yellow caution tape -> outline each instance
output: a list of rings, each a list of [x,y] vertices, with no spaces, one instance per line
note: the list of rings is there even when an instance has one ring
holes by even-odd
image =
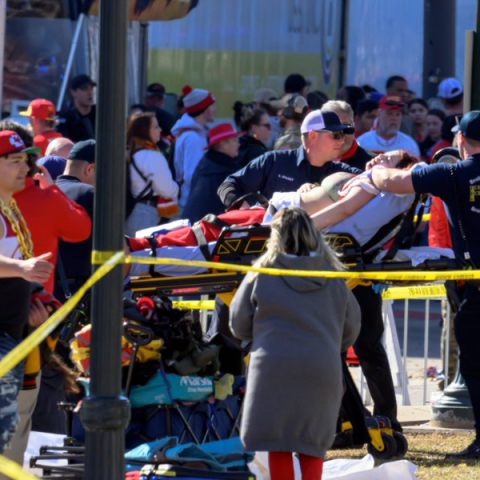
[[[172,301],[173,306],[177,308],[194,309],[204,309],[213,310],[215,306],[215,300],[199,300],[185,301]]]
[[[20,465],[13,461],[1,455],[0,456],[0,472],[9,477],[16,480],[39,480],[39,477],[28,472],[23,469]]]
[[[92,265],[97,265],[102,264],[107,262],[110,258],[119,253],[125,253],[122,251],[103,251],[93,250],[91,256],[91,261]]]
[[[382,298],[394,300],[395,299],[418,298],[429,297],[442,297],[446,296],[446,291],[444,285],[423,285],[421,286],[391,287],[387,289],[382,292]]]
[[[408,281],[425,281],[471,279],[480,279],[480,270],[460,270],[438,271],[366,271],[359,272],[343,271],[327,271],[291,270],[261,267],[256,267],[241,265],[216,262],[185,260],[170,258],[157,258],[127,255],[124,259],[126,263],[155,264],[184,265],[203,267],[209,269],[233,271],[237,271],[246,273],[250,271],[272,275],[317,277],[330,278],[357,278],[375,280]]]
[[[98,269],[72,297],[63,305],[44,323],[40,326],[0,361],[0,378],[4,375],[22,360],[51,333],[52,333],[61,322],[73,309],[90,287],[93,285],[118,264],[122,262],[124,257],[124,252],[116,252],[108,261],[98,268]]]

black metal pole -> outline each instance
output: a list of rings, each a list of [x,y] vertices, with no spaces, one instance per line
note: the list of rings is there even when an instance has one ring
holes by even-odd
[[[456,4],[456,0],[424,0],[424,31],[423,54],[423,98],[429,98],[437,96],[438,83],[446,77],[455,77],[455,56]]]
[[[480,79],[480,60],[478,57],[480,54],[480,8],[479,1],[477,0],[476,5],[476,26],[473,43],[472,73],[472,84],[471,106],[471,110],[480,110],[480,89],[476,87],[479,85]]]
[[[149,22],[140,22],[140,44],[139,51],[140,49],[139,60],[139,93],[138,91],[140,104],[142,103],[144,98],[147,82],[148,51],[148,40]]]
[[[93,249],[100,252],[119,251],[123,249],[123,239],[125,207],[125,141],[127,54],[127,0],[100,0],[100,42],[97,125],[95,208],[93,238]],[[129,419],[130,410],[128,400],[121,396],[121,347],[123,276],[122,265],[119,265],[93,287],[92,298],[91,373],[91,393],[82,403],[81,418],[86,430],[86,463],[85,478],[91,480],[116,480],[124,478],[124,431]]]

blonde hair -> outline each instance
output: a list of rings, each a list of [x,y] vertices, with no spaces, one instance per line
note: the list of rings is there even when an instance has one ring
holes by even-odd
[[[354,119],[354,112],[351,106],[347,102],[340,100],[331,100],[322,105],[322,111],[332,111],[338,115],[344,114],[349,117],[353,125]]]
[[[272,267],[279,254],[290,254],[300,256],[308,256],[312,251],[324,258],[334,270],[346,270],[337,255],[324,239],[321,233],[316,229],[314,224],[310,217],[302,208],[288,206],[290,207],[283,208],[275,214],[270,225],[271,229],[271,234],[266,247],[266,251],[253,265],[257,267]]]

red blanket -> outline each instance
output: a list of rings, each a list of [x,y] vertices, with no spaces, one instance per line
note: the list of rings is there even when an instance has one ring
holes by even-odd
[[[231,225],[244,226],[251,225],[255,223],[261,223],[265,214],[265,209],[260,207],[254,207],[250,209],[234,210],[218,215],[216,218]],[[191,227],[183,227],[164,234],[158,235],[155,240],[157,248],[167,246],[195,246],[198,244]],[[223,227],[205,220],[199,220],[199,224],[208,243],[217,239]],[[151,248],[148,238],[135,238],[131,237],[127,239],[131,251],[136,251]]]

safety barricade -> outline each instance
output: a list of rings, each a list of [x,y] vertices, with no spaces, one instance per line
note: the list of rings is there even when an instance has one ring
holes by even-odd
[[[382,292],[383,304],[383,314],[385,329],[384,340],[399,405],[425,405],[429,403],[429,387],[433,384],[428,380],[437,373],[430,371],[429,362],[431,348],[430,337],[435,328],[440,333],[440,327],[438,323],[440,307],[438,303],[442,302],[445,338],[437,340],[443,343],[445,354],[442,367],[444,378],[444,389],[448,384],[449,375],[454,374],[449,367],[449,354],[451,313],[449,304],[446,300],[446,292],[443,284],[400,287],[389,287]],[[419,370],[419,365],[415,366],[416,371],[409,371],[408,367],[409,349],[409,339],[412,335],[411,323],[413,318],[423,324],[422,340],[423,348],[422,370],[423,374],[421,395],[417,390],[420,385],[410,386],[409,375]],[[371,401],[366,383],[361,371],[359,370],[360,393],[365,404],[369,405]],[[401,347],[397,331],[397,327],[403,327],[403,341]],[[395,318],[394,310],[403,310],[403,318]],[[435,321],[431,321],[433,316],[437,316]],[[434,389],[434,391],[440,393],[440,390]],[[420,340],[419,333],[416,340]],[[419,354],[412,356],[418,358]]]

